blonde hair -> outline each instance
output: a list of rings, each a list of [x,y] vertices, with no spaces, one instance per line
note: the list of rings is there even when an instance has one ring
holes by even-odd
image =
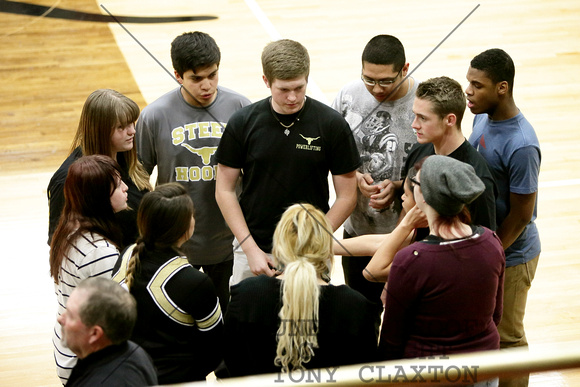
[[[71,152],[80,146],[83,156],[98,154],[112,156],[111,138],[118,123],[123,127],[136,122],[139,116],[140,110],[138,106],[133,100],[114,90],[108,89],[98,89],[89,95],[84,104],[76,133],[71,146]],[[123,152],[117,155],[117,160],[122,166],[126,166],[131,179],[140,190],[151,190],[149,176],[137,157],[136,147],[134,145],[131,150]]]
[[[288,39],[282,39],[269,43],[264,49],[261,58],[264,75],[269,83],[273,83],[276,79],[283,80],[287,80],[297,78],[303,76],[308,79],[310,67],[310,58],[307,50],[301,43]]]
[[[318,331],[320,286],[318,282],[319,277],[326,278],[329,274],[334,258],[332,247],[332,227],[321,210],[310,204],[295,204],[287,209],[282,216],[274,232],[272,254],[276,263],[284,268],[284,276],[281,289],[282,297],[282,307],[279,313],[281,321],[277,334],[277,347],[275,364],[281,367],[283,372],[287,372],[291,369],[304,369],[303,363],[308,363],[314,354],[313,349],[318,347],[317,335]]]

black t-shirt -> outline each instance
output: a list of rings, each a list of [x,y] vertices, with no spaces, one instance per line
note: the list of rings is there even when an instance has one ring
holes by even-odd
[[[311,98],[307,98],[298,121],[287,130],[276,120],[268,98],[237,111],[230,119],[225,130],[216,153],[217,162],[229,167],[242,169],[243,176],[240,203],[249,230],[259,247],[266,252],[271,252],[272,237],[276,224],[287,207],[296,203],[303,202],[313,204],[326,213],[329,209],[328,171],[337,176],[357,170],[360,163],[360,158],[348,123],[333,109]]]
[[[496,218],[495,200],[497,196],[497,187],[494,179],[485,160],[470,144],[466,139],[461,145],[448,156],[457,160],[471,165],[474,169],[477,176],[481,179],[485,186],[485,190],[480,196],[467,206],[471,215],[472,220],[472,224],[484,226],[494,231],[497,229]],[[407,159],[403,173],[406,176],[410,168],[425,157],[436,154],[432,143],[424,144],[417,143],[412,148]]]

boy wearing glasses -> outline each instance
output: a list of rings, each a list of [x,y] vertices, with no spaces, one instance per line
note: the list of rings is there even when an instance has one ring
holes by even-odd
[[[388,35],[379,35],[372,38],[367,44],[362,53],[362,70],[361,79],[348,84],[339,92],[332,105],[348,122],[353,133],[361,158],[362,164],[357,171],[357,206],[344,225],[344,238],[369,234],[390,233],[396,226],[401,210],[400,195],[396,193],[401,190],[402,171],[408,152],[416,140],[411,128],[413,118],[412,107],[417,83],[412,77],[406,78],[409,68],[402,43],[396,37]],[[379,321],[382,310],[381,294],[383,290],[383,284],[367,282],[362,273],[372,257],[355,257],[343,256],[342,264],[346,283],[376,304]]]

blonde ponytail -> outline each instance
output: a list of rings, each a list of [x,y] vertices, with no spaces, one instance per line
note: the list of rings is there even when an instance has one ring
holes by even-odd
[[[303,369],[303,363],[308,363],[314,354],[313,349],[318,347],[317,335],[318,331],[318,317],[320,288],[318,282],[318,277],[313,265],[305,259],[299,259],[286,265],[282,287],[282,307],[279,313],[281,323],[277,333],[278,344],[276,353],[275,364],[281,367],[283,372],[287,372],[291,369]]]
[[[332,229],[324,214],[320,210],[309,204],[296,204],[286,210],[276,228],[273,241],[273,257],[284,269],[284,276],[281,289],[282,297],[282,307],[279,313],[281,323],[277,333],[277,347],[275,364],[281,367],[283,372],[288,372],[294,369],[304,369],[304,363],[308,363],[314,355],[314,348],[318,347],[317,335],[318,331],[320,286],[318,280],[328,276],[333,257],[332,250]]]

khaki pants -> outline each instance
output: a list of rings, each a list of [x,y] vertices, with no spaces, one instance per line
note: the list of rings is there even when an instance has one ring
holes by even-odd
[[[498,327],[500,338],[500,348],[506,348],[524,346],[528,346],[523,323],[524,318],[528,292],[534,278],[539,259],[539,255],[526,263],[506,268],[504,278],[503,312],[501,321]]]
[[[539,255],[526,263],[511,267],[505,269],[504,279],[503,313],[498,329],[500,336],[500,348],[520,347],[528,345],[523,324],[527,299],[527,295],[535,275],[539,259]],[[511,378],[504,377],[499,380],[499,387],[526,387],[529,383],[529,374]]]

